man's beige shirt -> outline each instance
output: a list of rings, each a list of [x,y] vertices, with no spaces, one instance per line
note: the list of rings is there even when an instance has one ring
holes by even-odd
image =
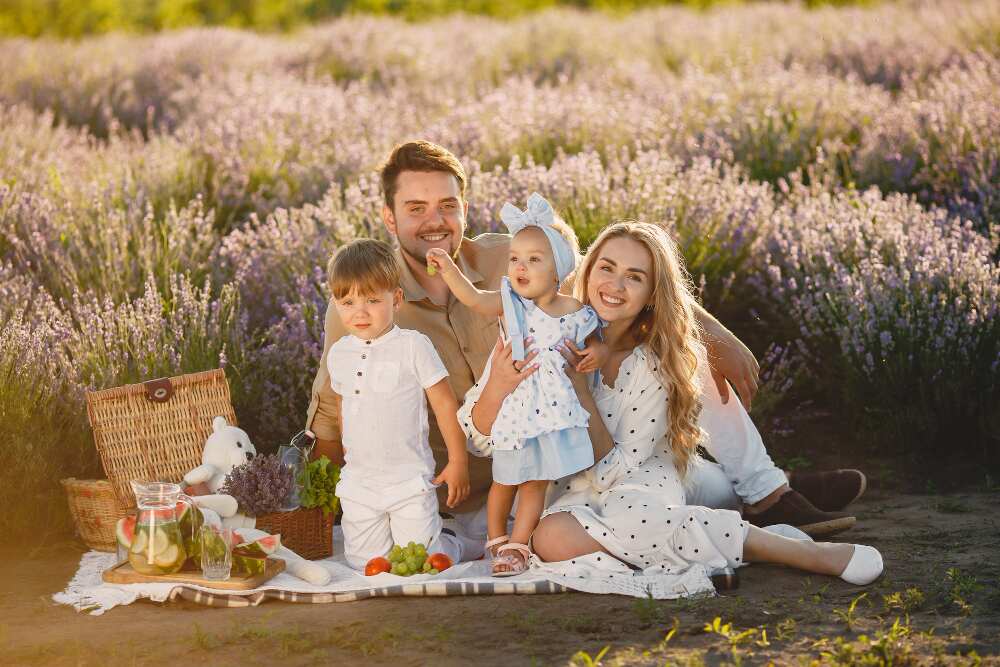
[[[430,338],[449,373],[450,384],[460,404],[468,390],[480,377],[499,335],[498,319],[479,316],[450,295],[446,307],[432,303],[397,249],[396,256],[401,272],[401,286],[405,300],[396,315],[396,324],[402,328],[418,330]],[[319,438],[341,442],[338,416],[339,402],[331,386],[327,365],[327,356],[331,345],[347,333],[331,301],[328,306],[325,322],[324,349],[313,386],[306,424]],[[480,289],[497,290],[506,271],[510,238],[507,234],[484,234],[472,239],[463,239],[456,263],[461,271]],[[469,456],[471,490],[469,498],[453,510],[460,512],[471,511],[483,506],[492,479],[490,459]],[[434,417],[431,412],[429,441],[439,472],[447,461],[447,451]],[[441,488],[438,494],[443,506],[446,490]],[[384,410],[392,410],[394,406],[384,406]]]

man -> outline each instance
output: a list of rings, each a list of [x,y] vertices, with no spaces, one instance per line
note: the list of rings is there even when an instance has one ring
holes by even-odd
[[[459,401],[479,377],[499,337],[498,321],[481,317],[454,299],[444,281],[427,273],[426,254],[431,248],[440,248],[452,255],[461,270],[478,288],[496,290],[505,271],[510,237],[505,234],[484,234],[472,239],[464,238],[468,205],[465,199],[467,176],[458,158],[442,147],[425,141],[413,141],[396,146],[380,171],[385,202],[381,214],[387,230],[397,240],[396,256],[400,266],[404,301],[398,312],[398,326],[419,331],[430,337],[447,369],[452,387]],[[711,425],[711,429],[751,439],[748,456],[735,455],[730,464],[720,460],[727,475],[695,480],[695,503],[718,507],[744,504],[749,520],[764,525],[787,522],[818,536],[849,528],[855,519],[838,511],[864,492],[864,477],[859,471],[838,471],[791,478],[791,487],[773,465],[752,425],[748,423]],[[730,382],[748,409],[757,387],[758,366],[751,352],[710,314],[700,308],[697,316],[705,332],[713,378],[725,404],[729,399]],[[317,435],[316,455],[325,454],[336,462],[343,462],[339,423],[339,399],[331,389],[326,360],[330,346],[346,334],[331,304],[326,316],[324,350],[313,387],[306,425]],[[458,530],[473,540],[485,541],[485,500],[492,476],[489,459],[470,457],[471,495],[453,511]],[[431,424],[430,441],[439,469],[447,462],[446,450],[436,424]],[[740,495],[740,479],[757,475],[754,494]],[[825,503],[826,511],[816,508],[802,493],[817,502]]]

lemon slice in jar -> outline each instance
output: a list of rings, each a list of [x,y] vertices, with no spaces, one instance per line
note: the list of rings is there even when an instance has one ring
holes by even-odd
[[[159,529],[153,529],[150,535],[149,544],[149,550],[152,557],[156,558],[159,554],[167,549],[170,545],[168,536],[165,530]]]
[[[156,566],[164,569],[168,569],[173,567],[178,559],[179,555],[179,550],[177,545],[171,544],[155,556],[154,561]]]
[[[148,533],[144,530],[136,530],[134,535],[132,544],[130,546],[130,551],[133,553],[141,553],[146,551],[148,544]]]

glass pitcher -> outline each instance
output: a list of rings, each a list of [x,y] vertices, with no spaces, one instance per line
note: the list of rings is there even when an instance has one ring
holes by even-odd
[[[151,575],[171,574],[180,570],[187,559],[185,539],[181,532],[178,514],[178,503],[188,504],[191,511],[197,511],[191,498],[183,493],[179,484],[160,482],[140,482],[132,481],[131,484],[136,497],[137,517],[133,538],[129,548],[128,559],[134,570],[142,574]]]

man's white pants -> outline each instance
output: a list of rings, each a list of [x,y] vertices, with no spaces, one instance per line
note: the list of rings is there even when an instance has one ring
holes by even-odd
[[[686,478],[687,504],[704,506],[715,509],[741,509],[743,504],[754,504],[788,482],[785,474],[773,462],[767,452],[760,435],[734,390],[730,386],[730,400],[724,405],[716,385],[709,373],[703,370],[700,378],[703,386],[702,397],[702,409],[698,423],[706,434],[705,448],[718,463],[713,463],[698,457]]]
[[[371,558],[388,554],[394,544],[404,546],[411,542],[426,545],[428,553],[444,552],[456,563],[463,560],[462,540],[453,535],[442,533],[442,520],[439,514],[436,494],[432,489],[422,493],[394,502],[383,507],[374,507],[346,498],[341,498],[343,513],[341,525],[344,536],[346,561],[355,569],[362,569]]]

